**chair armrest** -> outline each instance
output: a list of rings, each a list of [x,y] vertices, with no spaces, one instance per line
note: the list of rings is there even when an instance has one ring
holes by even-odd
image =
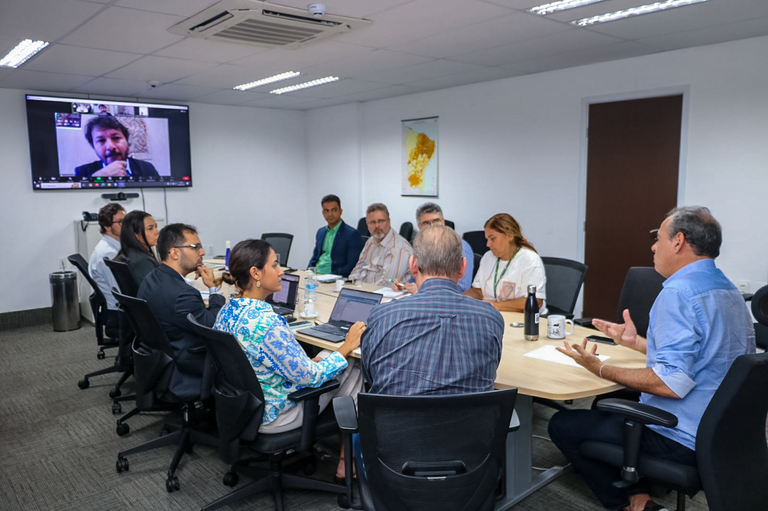
[[[205,345],[199,345],[201,346],[196,346],[189,349],[189,352],[195,354],[206,353],[207,349]]]
[[[649,405],[622,399],[604,399],[599,401],[596,405],[597,409],[620,415],[625,418],[641,424],[648,424],[657,425],[669,428],[675,427],[678,422],[677,417],[673,414]]]
[[[357,433],[358,431],[358,419],[354,401],[351,396],[344,396],[335,398],[334,397],[333,404],[334,413],[338,424],[341,431],[348,434]]]
[[[288,399],[294,402],[300,402],[315,398],[319,398],[319,396],[328,392],[337,389],[340,385],[340,381],[333,379],[316,388],[305,388],[292,393],[287,396]]]
[[[593,329],[597,329],[593,326],[592,321],[594,318],[588,317],[590,318],[577,318],[573,319],[574,323],[580,326],[589,328]]]

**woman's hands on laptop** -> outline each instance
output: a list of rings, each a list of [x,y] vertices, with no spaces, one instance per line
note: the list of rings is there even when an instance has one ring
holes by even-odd
[[[366,328],[365,322],[360,321],[353,324],[350,328],[347,334],[344,342],[337,351],[345,357],[349,356],[352,352],[360,346],[361,338]]]

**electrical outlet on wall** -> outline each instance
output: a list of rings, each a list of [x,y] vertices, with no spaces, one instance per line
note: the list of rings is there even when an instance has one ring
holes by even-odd
[[[740,280],[736,282],[736,285],[738,289],[741,293],[749,293],[750,291],[750,285],[749,281],[744,280]]]

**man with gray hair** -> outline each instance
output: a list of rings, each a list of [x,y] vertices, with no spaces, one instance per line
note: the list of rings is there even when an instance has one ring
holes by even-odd
[[[371,237],[367,240],[357,263],[349,275],[350,279],[388,287],[395,280],[405,280],[409,277],[408,268],[408,259],[413,253],[411,245],[392,228],[387,207],[381,203],[374,203],[367,208],[366,221]]]
[[[466,260],[463,256],[461,240],[455,231],[443,225],[425,227],[414,240],[414,255],[409,258],[409,268],[415,279],[419,293],[376,306],[369,315],[362,357],[363,372],[371,386],[370,393],[396,395],[423,395],[468,393],[492,390],[501,356],[504,321],[502,315],[489,303],[461,295],[457,284],[466,272]]]
[[[422,230],[431,225],[446,225],[442,209],[438,204],[431,202],[427,202],[417,208],[416,213],[417,228]],[[466,272],[459,282],[459,288],[462,293],[468,290],[472,285],[474,265],[474,254],[471,247],[466,241],[462,239],[462,243],[463,255],[467,264]],[[404,289],[413,295],[418,290],[412,277],[408,282],[402,283],[397,279],[391,286],[393,290]]]
[[[647,355],[645,369],[627,369],[602,362],[595,354],[595,346],[588,350],[586,338],[582,344],[565,345],[560,351],[597,376],[640,391],[640,402],[668,411],[679,419],[676,428],[664,428],[652,425],[642,434],[641,453],[696,467],[695,445],[697,432],[703,413],[736,357],[755,352],[755,338],[751,317],[738,290],[715,265],[714,260],[719,254],[722,237],[720,225],[706,207],[684,207],[671,210],[657,231],[657,239],[652,247],[655,270],[667,279],[651,310],[647,339],[638,335],[628,309],[623,312],[623,325],[595,319],[592,324],[619,344]],[[559,412],[549,421],[550,436],[606,509],[627,511],[660,511],[664,508],[650,499],[648,484],[645,480],[625,488],[617,488],[612,483],[618,479],[618,469],[581,455],[580,444],[593,439],[623,445],[623,421],[621,417],[597,410],[569,410]]]

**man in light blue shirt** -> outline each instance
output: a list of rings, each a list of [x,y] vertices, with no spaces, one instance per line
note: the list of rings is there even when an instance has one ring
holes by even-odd
[[[107,308],[105,323],[105,328],[118,328],[118,304],[112,293],[112,287],[117,288],[117,284],[111,271],[105,265],[104,258],[114,259],[120,249],[120,236],[123,219],[126,213],[123,207],[116,203],[111,203],[99,209],[98,220],[102,238],[97,244],[90,258],[89,265],[89,272],[107,301]]]
[[[602,363],[584,343],[569,345],[560,350],[597,376],[640,391],[640,402],[671,412],[679,419],[676,428],[653,427],[642,436],[641,452],[696,467],[695,444],[697,430],[704,411],[734,360],[740,355],[755,353],[755,340],[751,317],[738,290],[715,265],[714,260],[719,254],[722,236],[719,224],[706,207],[685,207],[672,210],[659,228],[656,242],[653,246],[655,270],[667,279],[651,310],[647,340],[637,335],[629,310],[623,312],[625,323],[621,325],[594,319],[593,324],[617,343],[646,354],[646,369],[626,369]],[[658,511],[666,509],[649,499],[647,482],[620,489],[611,484],[618,478],[617,468],[580,456],[580,443],[595,439],[623,445],[623,421],[620,417],[596,410],[573,410],[556,414],[549,423],[550,438],[560,448],[607,510]]]

